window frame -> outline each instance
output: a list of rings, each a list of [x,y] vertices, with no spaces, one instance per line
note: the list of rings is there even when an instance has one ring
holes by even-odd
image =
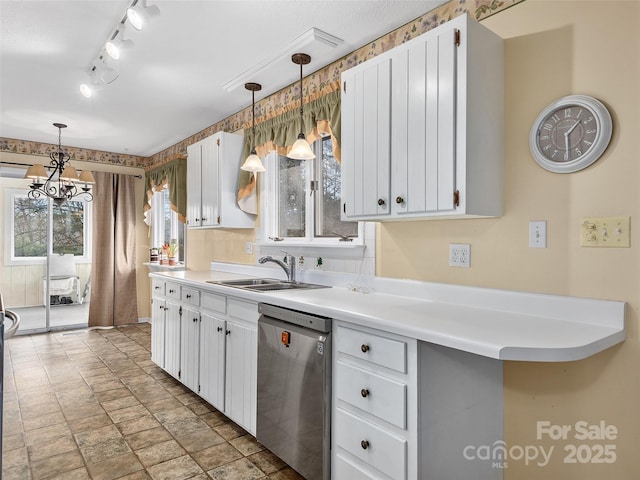
[[[159,191],[156,186],[150,202],[151,207],[150,211],[151,227],[151,245],[154,247],[161,247],[164,242],[165,220],[164,212],[165,210],[165,204],[169,199],[168,182]],[[186,225],[179,221],[178,213],[171,209],[170,212],[170,236],[169,241],[173,238],[179,239],[179,228],[183,228],[183,242],[181,248],[178,249],[178,252],[182,252],[182,256],[176,259],[177,262],[186,263]]]
[[[5,238],[5,265],[10,266],[31,265],[46,264],[47,260],[47,256],[22,257],[15,257],[15,217],[14,198],[19,197],[28,198],[27,191],[25,190],[9,188],[5,190],[5,231],[7,236]],[[83,234],[84,240],[84,254],[75,256],[75,260],[76,264],[84,264],[91,263],[92,254],[93,232],[93,209],[90,202],[80,198],[74,198],[73,201],[78,201],[84,204]],[[51,216],[54,206],[52,201],[49,197],[45,197],[48,207],[48,215]],[[47,243],[48,254],[52,255],[53,242],[49,240]]]
[[[305,237],[284,237],[280,240],[276,241],[279,230],[279,223],[279,156],[275,151],[271,151],[262,161],[265,165],[266,171],[260,174],[259,190],[260,214],[261,219],[256,243],[261,246],[284,247],[288,246],[305,247],[362,247],[364,243],[364,222],[358,222],[358,235],[350,241],[343,241],[337,236],[315,236],[317,216],[318,212],[316,208],[317,196],[310,188],[311,181],[317,181],[321,185],[322,164],[317,160],[322,157],[322,137],[311,145],[317,158],[311,161],[305,161],[305,178],[307,179],[305,187],[305,206],[306,210],[305,223]]]

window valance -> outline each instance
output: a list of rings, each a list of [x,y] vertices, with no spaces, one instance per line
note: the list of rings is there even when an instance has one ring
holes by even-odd
[[[145,196],[144,201],[145,223],[150,224],[147,220],[147,213],[151,207],[151,198],[154,192],[163,189],[168,182],[169,187],[169,198],[171,205],[171,209],[177,213],[179,219],[182,223],[186,223],[187,193],[187,164],[186,157],[178,157],[145,173]]]
[[[258,155],[263,159],[270,151],[275,151],[280,155],[286,155],[296,140],[300,131],[304,132],[310,144],[327,134],[331,136],[334,156],[340,162],[341,109],[340,90],[336,89],[330,93],[304,104],[304,109],[301,128],[300,109],[296,108],[268,119],[256,125],[255,130],[255,140],[251,128],[246,128],[244,132],[244,140],[242,161],[248,156],[254,146]],[[238,202],[241,209],[249,213],[257,214],[257,204],[255,200],[255,178],[250,172],[240,171],[239,178]]]

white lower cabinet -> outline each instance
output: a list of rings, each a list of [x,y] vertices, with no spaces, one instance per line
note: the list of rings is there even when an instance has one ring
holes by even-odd
[[[257,407],[257,330],[258,310],[257,303],[227,297],[222,295],[168,282],[164,283],[154,279],[153,284],[152,327],[152,361],[162,368],[250,433],[255,434]]]
[[[491,461],[465,459],[464,452],[467,446],[491,445],[502,440],[503,420],[502,362],[492,359],[385,332],[334,320],[334,335],[332,431],[332,480],[377,479],[381,480],[454,479],[497,480],[502,479],[502,470],[494,468]]]
[[[221,412],[225,412],[225,376],[226,324],[225,320],[214,315],[203,311],[201,313],[200,332],[200,363],[201,367],[200,372],[200,396]]]
[[[341,322],[334,322],[333,390],[334,394],[332,427],[333,443],[332,475],[334,480],[369,479],[417,479],[417,474],[417,367],[416,363],[417,341],[362,327],[357,327]]]
[[[256,430],[257,400],[257,327],[258,313],[257,304],[238,300],[229,299],[229,319],[226,325],[226,370],[225,393],[225,413],[228,417],[254,435]]]

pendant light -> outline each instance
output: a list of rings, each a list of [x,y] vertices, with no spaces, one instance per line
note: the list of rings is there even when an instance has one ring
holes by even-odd
[[[255,173],[258,172],[264,172],[265,168],[256,152],[255,145],[256,141],[255,130],[255,92],[261,90],[261,85],[257,83],[246,83],[244,88],[252,92],[252,136],[253,146],[249,155],[241,167],[241,169],[247,171]]]
[[[303,77],[302,66],[310,63],[311,59],[309,55],[302,53],[297,53],[292,55],[292,62],[300,66],[300,133],[298,134],[298,138],[287,155],[288,158],[303,160],[310,160],[315,158],[315,155],[305,137],[303,130],[303,98],[302,83]]]
[[[59,139],[57,152],[50,152],[50,168],[52,172],[48,175],[43,164],[36,164],[28,168],[24,178],[32,181],[27,197],[34,199],[42,197],[50,197],[57,206],[64,204],[67,200],[71,200],[77,197],[86,201],[91,201],[93,197],[90,185],[96,182],[90,170],[83,170],[79,176],[76,169],[70,165],[70,156],[62,151],[61,142],[61,131],[68,126],[59,122],[52,124],[59,130],[58,135]],[[84,183],[83,187],[78,188],[77,183]]]

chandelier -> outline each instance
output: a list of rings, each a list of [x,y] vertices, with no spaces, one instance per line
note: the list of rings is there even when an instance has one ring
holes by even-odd
[[[60,207],[68,200],[78,197],[82,200],[89,201],[93,199],[90,185],[96,182],[90,170],[83,170],[79,175],[75,168],[70,165],[70,156],[62,151],[61,142],[61,130],[68,126],[61,123],[52,124],[59,130],[58,152],[51,152],[49,156],[51,160],[48,168],[53,171],[48,175],[44,165],[36,164],[29,167],[24,178],[32,180],[28,194],[28,198],[35,199],[45,196],[51,198],[56,206]],[[84,184],[80,188],[75,183]]]

